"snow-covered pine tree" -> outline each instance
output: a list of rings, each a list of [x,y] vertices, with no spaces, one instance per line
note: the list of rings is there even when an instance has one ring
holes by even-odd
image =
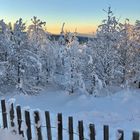
[[[8,76],[13,82],[17,88],[25,94],[33,94],[37,91],[32,87],[36,86],[34,84],[35,79],[34,78],[40,63],[38,62],[37,55],[29,50],[30,46],[29,45],[27,33],[25,31],[26,27],[21,18],[18,20],[17,20],[13,27],[14,28],[10,27],[11,31],[10,29],[10,51],[8,57],[9,66],[7,70],[8,72]]]
[[[94,39],[94,43],[96,44],[94,48],[94,54],[95,54],[93,59],[95,60],[95,72],[98,77],[102,82],[104,87],[111,85],[115,82],[115,78],[118,73],[120,73],[120,69],[118,64],[119,62],[119,56],[117,48],[120,37],[119,30],[119,23],[118,21],[111,10],[111,6],[110,8],[109,6],[108,11],[104,11],[107,13],[107,19],[103,20],[102,24],[98,26],[97,32],[96,35],[96,39]]]
[[[118,49],[120,56],[120,63],[119,63],[121,67],[122,71],[121,69],[122,74],[121,79],[121,83],[125,86],[127,86],[130,80],[131,75],[131,71],[133,68],[131,66],[133,59],[132,61],[132,57],[133,45],[132,47],[133,41],[133,27],[131,24],[130,26],[129,19],[126,19],[124,24],[120,24],[120,36],[121,36],[119,45]]]
[[[80,47],[80,64],[79,68],[83,76],[83,79],[85,84],[86,92],[87,90],[89,94],[93,94],[95,87],[95,78],[93,74],[94,70],[94,66],[93,55],[93,46],[94,44],[92,40],[92,43],[90,43],[88,42],[85,46],[85,44],[81,46]]]
[[[66,34],[64,36],[65,40],[67,40],[65,45],[63,44],[64,45],[58,43],[58,45],[56,55],[56,59],[55,57],[56,63],[56,69],[54,79],[55,83],[56,83],[64,89],[68,91],[70,93],[68,94],[74,93],[74,92],[76,89],[84,87],[83,85],[84,85],[82,76],[80,72],[79,66],[80,62],[79,55],[79,43],[75,33],[66,32]]]
[[[9,33],[9,29],[6,23],[2,20],[0,20],[0,86],[4,86],[2,85],[7,84],[8,86],[9,82],[8,84],[9,81],[7,75],[7,71],[6,71],[8,66],[7,55],[8,55],[9,47],[10,43],[9,45],[9,39],[10,39],[8,35]]]
[[[133,27],[131,40],[131,44],[129,48],[130,48],[129,50],[129,54],[130,54],[128,59],[130,60],[129,63],[129,68],[128,66],[129,70],[128,68],[129,72],[129,78],[130,80],[128,81],[132,81],[129,83],[135,83],[137,87],[139,87],[140,89],[140,20],[139,22],[138,19]]]
[[[74,93],[75,90],[79,88],[81,87],[79,86],[84,86],[79,84],[81,84],[83,80],[81,76],[81,73],[79,69],[80,60],[79,59],[79,43],[77,39],[76,34],[70,33],[68,33],[67,36],[67,56],[66,56],[64,61],[65,61],[64,69],[65,69],[64,75],[66,80],[66,89],[69,93],[70,94]]]
[[[23,75],[22,71],[22,67],[21,60],[23,56],[23,51],[25,48],[27,41],[27,37],[25,31],[24,33],[25,27],[26,29],[24,22],[23,24],[22,19],[18,19],[14,25],[13,30],[11,26],[9,27],[10,29],[10,42],[9,51],[10,49],[8,56],[8,60],[9,64],[8,69],[8,76],[11,80],[12,78],[13,84],[14,82],[17,88],[22,88],[23,81],[22,76]]]
[[[32,23],[28,28],[28,32],[27,30],[29,41],[30,41],[31,49],[32,49],[31,51],[35,53],[37,55],[38,59],[38,64],[39,64],[36,80],[36,84],[38,87],[39,83],[41,83],[41,76],[42,68],[41,59],[42,49],[41,51],[42,45],[44,45],[45,42],[46,44],[46,37],[47,35],[44,29],[44,28],[46,24],[46,22],[42,22],[41,20],[34,16],[34,17],[31,19]]]
[[[44,85],[48,84],[50,81],[50,83],[53,82],[53,78],[55,70],[55,65],[56,49],[57,49],[56,46],[57,46],[56,42],[50,41],[46,35],[46,41],[40,46],[42,46],[40,52],[40,58],[42,66],[42,70],[40,74],[41,80],[42,81],[41,84]]]

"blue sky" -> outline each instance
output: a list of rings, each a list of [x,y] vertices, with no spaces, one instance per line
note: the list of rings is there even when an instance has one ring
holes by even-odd
[[[56,33],[58,33],[60,29],[63,22],[67,22],[65,28],[68,30],[74,31],[76,27],[78,32],[86,33],[90,33],[94,31],[96,29],[97,25],[101,23],[102,19],[104,19],[106,16],[102,9],[106,9],[109,5],[111,6],[114,12],[114,14],[122,20],[126,18],[129,18],[132,23],[137,19],[140,19],[140,0],[0,0],[0,19],[5,19],[6,22],[12,21],[13,22],[17,20],[17,19],[21,17],[29,24],[30,19],[34,16],[36,16],[41,19],[47,22],[47,27],[48,31]]]

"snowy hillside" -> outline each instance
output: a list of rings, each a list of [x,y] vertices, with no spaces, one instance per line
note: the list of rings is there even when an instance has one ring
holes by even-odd
[[[19,104],[24,108],[28,108],[28,110],[30,106],[31,111],[38,109],[44,111],[50,111],[53,124],[51,125],[55,126],[56,118],[57,113],[61,113],[63,114],[64,126],[66,129],[67,125],[67,117],[69,116],[73,116],[74,118],[74,122],[75,132],[77,132],[77,126],[78,120],[83,120],[86,129],[85,130],[85,137],[88,137],[88,124],[90,123],[94,123],[96,128],[97,136],[96,134],[97,140],[101,140],[102,138],[102,134],[103,134],[102,130],[103,125],[109,125],[110,127],[110,140],[112,140],[116,139],[116,132],[119,128],[120,129],[124,130],[125,135],[125,139],[130,140],[131,140],[132,135],[132,131],[136,130],[138,131],[140,130],[139,126],[140,116],[140,108],[139,110],[140,102],[139,103],[140,94],[139,96],[140,90],[122,90],[110,96],[102,97],[95,97],[88,95],[84,95],[79,92],[76,93],[72,95],[68,95],[66,92],[59,89],[57,88],[51,87],[46,90],[45,90],[40,94],[36,96],[23,95],[11,94],[9,96],[5,96],[7,101],[11,98],[15,98],[16,100],[15,105]],[[67,137],[67,133],[64,133],[64,136]],[[56,135],[56,134],[52,135],[55,139]],[[45,138],[45,133],[44,136]]]

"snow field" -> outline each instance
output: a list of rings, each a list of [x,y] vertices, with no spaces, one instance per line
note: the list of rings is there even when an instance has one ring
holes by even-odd
[[[96,139],[99,140],[103,139],[103,125],[109,125],[110,133],[109,135],[111,140],[116,139],[117,135],[117,130],[120,129],[124,130],[124,136],[126,140],[131,140],[132,136],[132,133],[134,130],[139,131],[140,112],[139,108],[140,104],[139,99],[140,95],[139,94],[139,90],[122,90],[117,92],[116,94],[105,97],[95,97],[81,94],[78,92],[72,95],[68,95],[65,91],[59,89],[53,88],[48,88],[38,95],[36,96],[23,95],[19,95],[15,94],[6,96],[6,101],[10,98],[14,98],[16,100],[15,105],[20,104],[22,108],[23,119],[24,117],[24,110],[30,110],[31,120],[32,124],[34,123],[34,118],[33,111],[38,110],[40,113],[41,119],[41,123],[43,135],[44,140],[45,140],[47,136],[46,132],[44,111],[50,111],[51,123],[52,129],[53,139],[57,139],[57,113],[62,113],[63,117],[63,127],[67,129],[68,127],[68,117],[73,115],[74,123],[74,132],[78,134],[78,120],[83,120],[84,124],[84,132],[85,138],[89,138],[89,124],[91,123],[95,124],[96,134]],[[63,135],[65,139],[68,139],[68,133],[65,129]],[[35,136],[35,127],[36,126],[32,125],[33,136]],[[25,132],[26,126],[23,125],[22,128]],[[74,135],[75,139],[78,140],[78,136]]]

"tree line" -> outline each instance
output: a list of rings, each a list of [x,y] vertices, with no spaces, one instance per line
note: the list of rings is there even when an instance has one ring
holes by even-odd
[[[49,84],[54,84],[71,93],[74,93],[77,89],[81,89],[89,93],[89,94],[98,95],[100,89],[105,88],[111,86],[132,87],[136,87],[140,88],[140,22],[138,19],[134,25],[130,24],[129,19],[125,19],[124,23],[121,23],[114,15],[110,6],[106,12],[107,16],[98,27],[96,33],[88,41],[81,44],[78,40],[76,31],[75,33],[68,32],[64,32],[64,23],[58,40],[51,40],[51,36],[44,28],[46,23],[35,17],[31,18],[32,23],[27,27],[21,18],[15,22],[13,26],[10,23],[6,24],[4,20],[0,20],[0,87],[5,85],[14,87],[21,91],[25,94],[33,94],[37,93],[40,89],[45,87]]]

